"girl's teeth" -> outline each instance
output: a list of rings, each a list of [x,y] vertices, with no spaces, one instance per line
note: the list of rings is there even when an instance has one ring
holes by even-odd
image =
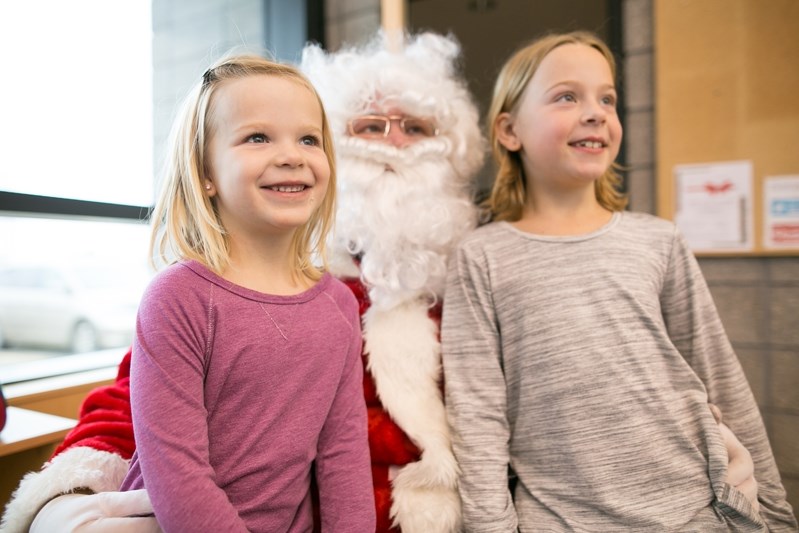
[[[299,192],[305,189],[305,185],[296,185],[294,186],[278,186],[270,187],[270,189],[280,192]]]
[[[577,143],[578,145],[579,146],[591,148],[599,148],[603,147],[601,142],[587,141],[582,141]]]

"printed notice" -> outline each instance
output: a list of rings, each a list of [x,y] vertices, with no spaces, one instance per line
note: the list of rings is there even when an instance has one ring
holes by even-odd
[[[765,249],[776,249],[799,248],[799,174],[790,176],[779,176],[765,177],[763,189],[764,207],[764,232],[763,239]]]
[[[679,165],[674,168],[677,207],[675,221],[693,251],[749,251],[753,249],[753,206],[752,197],[753,167],[751,161],[735,161],[703,164]]]

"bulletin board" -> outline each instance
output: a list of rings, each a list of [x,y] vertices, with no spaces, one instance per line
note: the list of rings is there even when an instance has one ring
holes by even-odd
[[[697,234],[689,243],[698,255],[799,255],[799,0],[770,0],[766,2],[747,0],[653,0],[653,14],[655,54],[654,67],[658,214]]]

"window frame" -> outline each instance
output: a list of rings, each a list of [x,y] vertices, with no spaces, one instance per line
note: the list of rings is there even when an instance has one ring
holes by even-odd
[[[86,217],[103,219],[130,220],[143,221],[147,219],[152,209],[152,206],[143,206],[119,204],[26,194],[0,190],[0,216],[42,216],[55,219],[65,217]]]

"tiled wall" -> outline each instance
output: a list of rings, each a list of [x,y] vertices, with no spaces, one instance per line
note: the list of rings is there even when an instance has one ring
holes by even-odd
[[[782,258],[705,258],[700,261],[726,330],[741,361],[761,410],[789,499],[795,511],[799,510],[799,258],[786,257]]]
[[[380,27],[380,0],[325,0],[326,46],[328,50],[335,51],[343,45],[353,45],[358,44],[371,35]]]
[[[799,257],[772,258],[753,257],[749,258],[702,258],[699,262],[708,283],[728,335],[740,359],[761,410],[788,497],[796,512],[799,508]],[[625,135],[629,164],[628,183],[632,208],[639,211],[655,212],[655,188],[654,110],[653,71],[652,0],[623,0],[626,112]]]

